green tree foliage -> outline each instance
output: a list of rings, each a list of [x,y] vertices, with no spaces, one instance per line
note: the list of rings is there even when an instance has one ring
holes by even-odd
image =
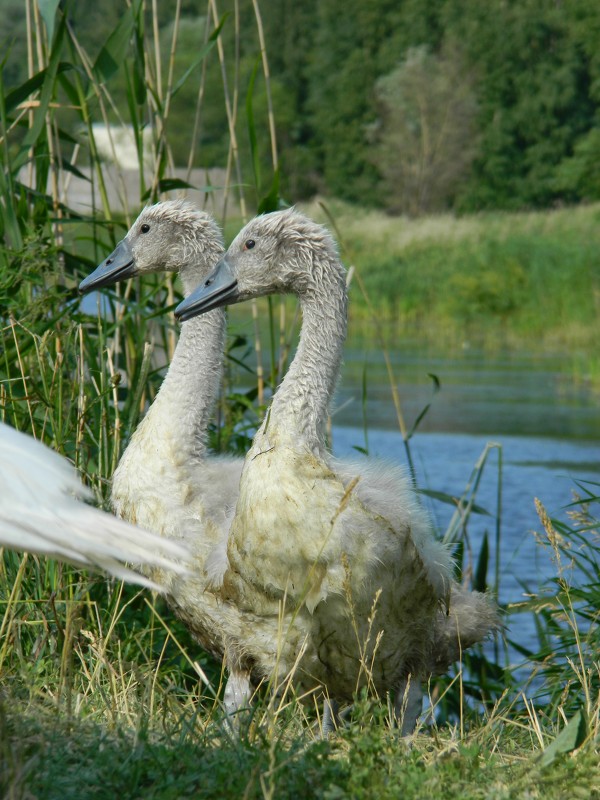
[[[564,192],[568,199],[580,199],[591,201],[600,199],[600,128],[594,128],[579,138],[575,144],[573,155],[561,162],[557,175],[557,188]]]
[[[272,80],[272,89],[277,121],[277,132],[285,194],[294,199],[312,194],[319,182],[316,139],[307,106],[310,87],[312,54],[315,43],[316,16],[319,3],[315,0],[279,0],[263,7],[263,20]]]
[[[368,151],[367,133],[376,116],[373,89],[377,77],[393,65],[392,54],[394,50],[391,40],[399,26],[399,4],[394,0],[350,0],[343,4],[336,0],[325,0],[319,4],[315,18],[315,41],[309,73],[310,85],[308,104],[315,136],[317,163],[322,182],[320,188],[350,200],[372,202],[377,199],[379,177]],[[388,61],[383,69],[380,62],[382,58]]]
[[[575,19],[576,3],[557,3],[552,0],[527,0],[482,4],[475,0],[449,0],[446,9],[446,30],[460,36],[467,50],[470,62],[478,73],[478,97],[480,108],[481,147],[471,177],[462,199],[462,208],[500,207],[505,208],[544,207],[565,199],[580,199],[578,190],[565,197],[558,179],[561,162],[572,155],[575,142],[593,126],[596,105],[590,94],[590,59],[582,47]],[[597,4],[582,2],[576,14],[586,5],[585,18],[597,25],[600,9]]]
[[[477,133],[475,123],[477,106],[470,76],[464,68],[458,48],[453,47],[436,56],[423,46],[410,49],[404,61],[389,74],[378,79],[375,85],[375,93],[380,109],[380,121],[373,129],[373,160],[379,168],[385,190],[386,204],[390,210],[415,215],[444,209],[452,202],[461,183],[468,174],[476,149]]]
[[[600,175],[597,168],[600,140],[600,4],[595,0],[324,0],[259,0],[275,111],[283,195],[291,201],[318,192],[365,204],[385,205],[395,210],[545,207],[600,197]],[[252,161],[245,96],[256,69],[251,101],[263,184],[268,185],[272,171],[266,90],[253,0],[218,0],[218,15],[226,18],[221,34],[227,74],[224,78],[216,47],[189,77],[173,100],[169,134],[175,164],[188,164],[193,121],[190,112],[201,86],[206,99],[193,154],[193,166],[224,166],[228,158],[228,122],[222,98],[224,79],[233,96],[233,75],[240,76],[236,127],[240,151],[246,169]],[[426,47],[433,85],[428,88],[428,127],[444,126],[434,98],[445,108],[462,109],[465,116],[461,137],[466,151],[457,155],[460,136],[442,137],[448,146],[443,159],[436,163],[438,185],[425,203],[420,195],[425,183],[414,189],[418,197],[400,201],[392,189],[398,182],[391,153],[415,153],[415,134],[409,132],[408,81],[400,88],[410,54],[418,51]],[[64,0],[70,23],[92,62],[127,8],[126,0],[97,0],[92,4]],[[21,85],[28,76],[25,2],[0,0],[3,21],[3,76],[6,89]],[[208,28],[213,31],[212,6],[195,0],[181,0],[178,42],[173,66],[176,83],[197,59]],[[157,5],[161,52],[169,52],[176,0],[163,0]],[[112,79],[111,90],[117,102],[115,117],[128,115],[119,106],[119,81],[124,104],[132,56]],[[153,26],[147,23],[142,35],[151,52],[155,46]],[[456,166],[453,175],[443,175],[450,165],[449,153],[454,147]],[[460,43],[460,58],[448,61],[454,43]],[[147,21],[151,18],[152,3],[142,4]],[[452,103],[452,74],[458,83]],[[373,140],[373,129],[379,129],[382,138]],[[411,183],[402,178],[407,193]]]
[[[213,52],[206,61],[207,79],[203,80],[202,71],[205,63],[198,63],[198,54],[207,43],[208,35],[212,30],[205,17],[187,16],[180,20],[177,33],[177,44],[174,56],[174,74],[176,83],[192,65],[196,64],[193,73],[173,98],[167,136],[178,164],[187,165],[189,156],[190,132],[194,123],[194,115],[190,110],[195,108],[199,90],[204,92],[205,100],[202,105],[202,113],[198,128],[198,134],[193,165],[208,168],[215,165],[223,165],[226,161],[228,145],[228,127],[223,100],[222,81],[217,60]],[[171,17],[160,31],[160,45],[163,56],[163,63],[168,63],[174,31],[174,23]]]
[[[18,86],[28,78],[27,48],[25,18],[25,12],[22,0],[1,0],[0,5],[0,11],[2,15],[2,32],[0,36],[0,62],[3,66],[3,78],[8,86]]]

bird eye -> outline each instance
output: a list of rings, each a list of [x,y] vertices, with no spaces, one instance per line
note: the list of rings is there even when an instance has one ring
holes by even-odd
[[[251,239],[250,239],[245,242],[244,247],[245,250],[249,250],[255,247],[255,241]]]
[[[150,228],[150,225],[145,223],[143,224],[142,224],[140,229],[141,231],[141,233],[145,233],[149,232]]]

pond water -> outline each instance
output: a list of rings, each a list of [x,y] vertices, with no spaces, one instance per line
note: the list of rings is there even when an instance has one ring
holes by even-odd
[[[501,434],[579,439],[600,442],[600,393],[595,393],[584,378],[576,383],[572,376],[574,358],[563,355],[516,353],[511,351],[488,354],[469,348],[441,355],[426,350],[416,351],[409,346],[401,351],[390,352],[390,360],[406,423],[409,427],[432,397],[432,375],[436,376],[441,386],[430,411],[419,426],[420,431],[474,433],[496,437]],[[371,345],[366,350],[348,349],[336,401],[339,411],[335,418],[337,425],[362,425],[363,373],[366,368],[366,398],[369,423],[384,429],[398,427],[385,361],[378,347]]]
[[[394,353],[391,357],[402,410],[408,429],[432,397],[431,373],[437,376],[442,387],[409,443],[420,487],[460,497],[488,441],[500,444],[502,456],[502,483],[499,597],[503,603],[517,603],[525,598],[526,588],[533,588],[556,573],[549,550],[537,544],[534,532],[543,533],[533,501],[539,497],[550,515],[566,519],[565,507],[572,501],[576,478],[600,483],[600,415],[597,395],[584,384],[575,384],[568,376],[565,360],[554,356],[503,355],[492,358],[468,351],[448,357]],[[405,464],[406,456],[383,358],[371,347],[366,358],[361,351],[349,350],[336,397],[332,436],[333,450],[337,456],[356,454],[356,449],[368,446],[369,454]],[[472,550],[477,555],[484,533],[488,533],[492,559],[488,579],[493,582],[496,553],[494,549],[498,486],[498,449],[489,452],[475,501],[493,516],[473,515],[468,528]],[[525,646],[536,646],[534,622],[522,615],[512,619],[509,635]],[[439,531],[445,531],[454,509],[449,505],[426,498]],[[362,383],[366,363],[366,395]],[[367,419],[367,442],[362,420]]]

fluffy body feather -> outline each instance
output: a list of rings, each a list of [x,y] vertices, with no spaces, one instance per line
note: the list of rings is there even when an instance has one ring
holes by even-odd
[[[225,337],[225,313],[222,308],[183,325],[172,362],[157,397],[133,435],[112,478],[111,500],[117,516],[160,534],[164,540],[184,545],[193,557],[190,572],[180,577],[154,566],[148,572],[149,577],[167,587],[169,603],[203,648],[219,659],[228,653],[230,640],[238,641],[244,630],[253,632],[262,652],[274,663],[277,651],[277,623],[271,619],[261,619],[236,607],[210,591],[211,584],[220,582],[222,568],[217,559],[207,560],[210,553],[224,552],[237,497],[243,460],[235,457],[208,455],[206,443],[207,428],[220,385]],[[186,295],[201,282],[224,252],[222,235],[213,218],[184,201],[168,201],[145,208],[114,252],[80,287],[85,291],[136,275],[164,271],[179,272]],[[235,678],[240,685],[248,682],[248,676],[240,671]],[[240,697],[247,700],[248,688]]]
[[[281,614],[282,607],[291,608],[276,591],[265,607],[262,596],[255,604],[250,591],[239,596],[229,591],[228,535],[238,499],[242,459],[208,456],[206,449],[206,430],[220,381],[225,331],[224,311],[218,309],[184,324],[172,364],[155,401],[130,441],[113,478],[112,503],[119,516],[159,533],[166,540],[183,543],[193,554],[192,572],[181,578],[153,568],[148,574],[168,587],[170,603],[204,648],[220,659],[224,654],[233,673],[231,709],[249,700],[248,674],[257,682],[267,677],[276,688],[297,662],[301,663],[306,682],[328,684],[333,662],[328,654],[342,647],[348,651],[349,673],[356,674],[356,646],[349,642],[329,641],[330,633],[321,616],[319,599],[327,592],[326,604],[347,620],[349,606],[339,588],[344,579],[344,568],[338,569],[334,588],[316,582],[308,603],[315,613]],[[130,275],[167,270],[179,271],[186,295],[204,280],[223,252],[221,235],[212,220],[186,203],[169,201],[143,210],[124,240],[131,271],[103,278],[103,286]],[[346,464],[336,466],[334,474],[323,451],[317,447],[317,454],[310,450],[320,481],[335,482],[337,495],[326,503],[326,513],[336,514],[336,503],[357,473],[363,475],[351,494],[353,504],[363,493],[373,519],[391,514],[381,474],[369,467]],[[440,642],[457,641],[455,620],[447,632],[448,618],[439,614]],[[367,572],[372,584],[381,565],[366,542],[364,564],[375,558],[377,568]],[[297,503],[303,503],[307,485],[300,470]],[[100,267],[113,270],[119,249]],[[275,513],[262,526],[282,527]],[[346,678],[343,697],[354,689]],[[276,573],[279,554],[275,553],[271,567]],[[423,513],[413,502],[415,520]],[[365,625],[362,619],[359,628],[362,636]],[[315,542],[307,557],[314,556]],[[292,474],[296,466],[288,460]]]
[[[295,671],[296,678],[310,686],[320,683],[335,700],[348,700],[362,683],[370,683],[381,692],[401,687],[409,675],[421,677],[451,653],[447,642],[459,640],[460,619],[447,616],[452,594],[462,596],[461,611],[478,611],[478,622],[470,627],[471,643],[484,635],[494,625],[495,615],[483,596],[469,595],[452,582],[450,555],[432,536],[429,520],[416,500],[409,480],[401,471],[335,462],[325,450],[323,428],[340,365],[346,330],[346,278],[330,234],[293,210],[259,217],[241,230],[210,280],[179,306],[179,314],[203,310],[204,297],[210,297],[219,271],[230,275],[237,301],[266,294],[288,292],[298,295],[304,316],[298,351],[247,454],[241,478],[239,497],[229,536],[222,588],[222,599],[259,618],[279,620],[282,632],[277,665],[280,676]],[[230,637],[230,660],[242,668],[268,677],[273,667],[246,629],[238,641]],[[436,638],[441,646],[436,656]]]
[[[31,552],[71,563],[77,566],[99,569],[128,581],[164,591],[163,583],[152,581],[127,566],[128,562],[149,570],[160,570],[162,575],[171,577],[185,574],[189,557],[186,548],[128,524],[87,504],[93,495],[82,484],[74,468],[67,460],[32,438],[0,422],[0,546],[16,550]]]

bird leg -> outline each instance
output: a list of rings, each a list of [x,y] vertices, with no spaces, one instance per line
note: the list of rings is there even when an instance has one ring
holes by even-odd
[[[239,726],[239,712],[250,705],[250,701],[252,694],[250,683],[249,672],[238,670],[231,670],[225,687],[223,700],[227,718],[227,721],[232,729]]]
[[[339,703],[335,700],[325,697],[323,705],[322,732],[322,738],[328,738],[328,736],[336,731],[340,724],[339,707]]]
[[[417,720],[422,710],[423,696],[421,684],[420,680],[414,678],[410,675],[400,683],[396,692],[394,703],[394,711],[396,722],[400,728],[401,736],[407,736],[413,733],[416,726]]]

